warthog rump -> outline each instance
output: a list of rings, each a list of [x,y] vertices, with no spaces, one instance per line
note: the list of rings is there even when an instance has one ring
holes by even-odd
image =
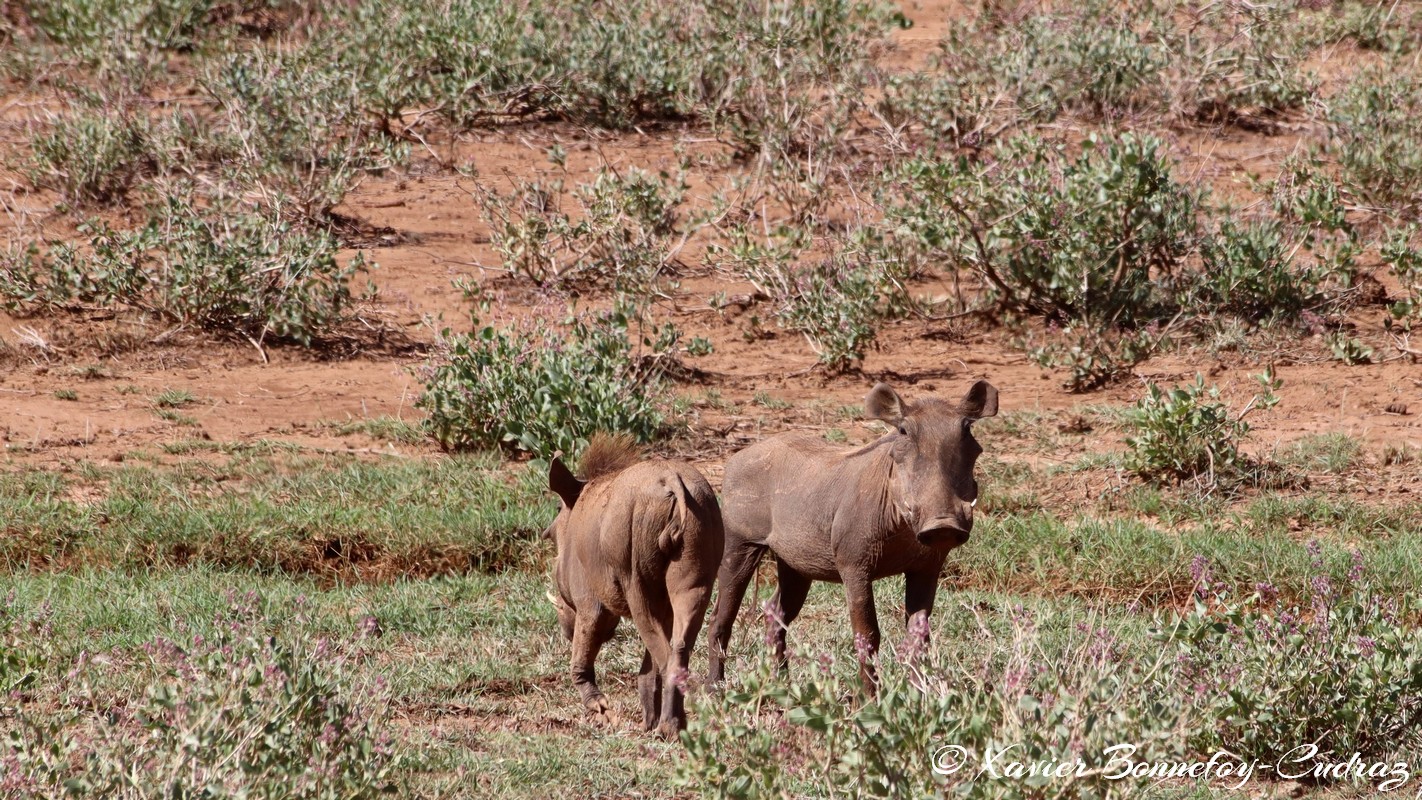
[[[726,549],[719,575],[720,589],[711,624],[710,680],[721,681],[732,630],[746,587],[766,550],[775,556],[779,586],[773,601],[781,623],[773,635],[776,657],[784,665],[786,627],[798,616],[813,580],[844,583],[854,634],[872,651],[879,649],[880,635],[871,585],[877,578],[905,574],[906,619],[929,616],[946,554],[968,541],[978,491],[973,468],[982,450],[970,431],[973,421],[997,414],[998,391],[985,381],[977,381],[957,404],[931,397],[909,404],[885,383],[877,384],[865,399],[866,415],[892,424],[895,430],[867,446],[847,451],[813,436],[785,433],[739,451],[726,462],[722,494],[725,507]],[[867,658],[860,671],[871,691],[875,676]]]
[[[714,492],[699,471],[683,462],[657,460],[640,462],[629,440],[595,436],[583,458],[584,478],[580,481],[556,457],[550,466],[549,486],[562,500],[562,508],[549,530],[557,548],[555,573],[558,595],[555,601],[563,633],[572,642],[571,675],[586,707],[594,713],[607,716],[608,706],[595,681],[594,662],[601,646],[611,638],[620,618],[631,617],[646,647],[638,680],[645,728],[670,736],[685,726],[684,689],[690,653],[701,628],[722,554],[724,539],[721,514]]]

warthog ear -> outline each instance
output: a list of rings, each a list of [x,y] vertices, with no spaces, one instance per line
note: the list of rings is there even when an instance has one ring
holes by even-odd
[[[865,398],[865,408],[866,414],[869,418],[882,420],[892,425],[898,425],[903,419],[907,412],[906,404],[896,391],[887,384],[882,382],[875,385]]]
[[[567,507],[572,508],[577,501],[585,483],[576,478],[562,462],[560,458],[555,457],[550,464],[549,473],[549,488],[561,497]]]
[[[960,402],[958,410],[960,415],[966,418],[973,419],[996,416],[998,408],[998,392],[992,385],[985,381],[979,379],[968,391]]]

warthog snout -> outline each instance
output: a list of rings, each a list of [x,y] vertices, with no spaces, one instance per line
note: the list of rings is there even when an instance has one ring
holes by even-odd
[[[937,518],[929,520],[916,532],[916,538],[920,544],[932,547],[939,547],[956,548],[966,543],[969,539],[973,519],[969,516],[965,518]]]

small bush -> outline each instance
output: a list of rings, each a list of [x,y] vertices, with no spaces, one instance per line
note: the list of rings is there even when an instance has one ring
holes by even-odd
[[[1422,86],[1413,76],[1368,69],[1333,100],[1328,117],[1331,152],[1336,156],[1342,181],[1364,201],[1402,214],[1422,204]]]
[[[860,693],[857,677],[829,654],[792,664],[790,676],[778,674],[765,657],[750,673],[733,679],[720,696],[700,696],[682,739],[687,753],[678,767],[677,782],[710,796],[737,798],[801,796],[1018,798],[1024,796],[1096,798],[1128,796],[1133,783],[1105,777],[1120,770],[1115,745],[1134,745],[1130,758],[1141,760],[1180,757],[1184,748],[1174,731],[1183,723],[1182,706],[1160,691],[1157,681],[1170,674],[1170,664],[1128,658],[1113,632],[1085,621],[1061,638],[1039,629],[1033,615],[1018,608],[1012,615],[1010,630],[1001,635],[1002,646],[966,663],[926,650],[926,626],[915,626],[898,658],[879,658],[877,697],[845,702]],[[985,772],[989,759],[999,771],[1009,762],[1077,765],[1079,758],[1086,768],[1063,777]]]
[[[234,29],[239,21],[292,5],[288,0],[44,0],[44,2],[20,2],[36,30],[49,40],[76,49],[80,54],[90,55],[110,41],[118,39],[131,48],[146,48],[156,50],[191,51],[207,40]]]
[[[211,165],[231,195],[251,197],[267,213],[275,213],[307,227],[329,227],[332,210],[363,175],[395,166],[408,158],[409,144],[379,134],[361,111],[359,90],[348,75],[337,70],[314,48],[294,53],[256,49],[230,54],[210,64],[199,80],[217,114],[209,141],[193,143],[189,146],[212,149],[218,157]]]
[[[336,260],[339,244],[330,233],[296,230],[285,221],[229,208],[200,209],[188,198],[175,196],[153,211],[148,225],[137,231],[116,231],[101,223],[87,223],[80,229],[88,238],[88,252],[61,244],[44,253],[35,245],[0,255],[0,299],[7,308],[21,312],[86,305],[157,312],[169,320],[220,334],[236,333],[260,342],[267,339],[294,341],[306,345],[333,332],[347,320],[351,303],[350,280],[368,267],[360,254],[344,266]]]
[[[675,118],[689,114],[698,98],[702,47],[707,44],[701,21],[685,7],[638,0],[613,6],[585,1],[562,3],[533,0],[512,4],[484,1],[451,4],[430,0],[377,0],[334,9],[337,24],[321,42],[332,51],[341,73],[354,76],[365,108],[389,124],[408,109],[431,108],[456,126],[467,127],[526,117],[547,117],[623,129],[645,120]],[[372,60],[368,54],[379,51],[384,57]]]
[[[1156,281],[1168,279],[1195,245],[1198,193],[1176,182],[1159,140],[1127,134],[1105,142],[1091,135],[1076,158],[1027,136],[995,149],[992,160],[982,168],[960,158],[910,161],[896,181],[901,194],[889,208],[890,219],[932,253],[941,255],[950,265],[980,272],[998,306],[1038,313],[1060,320],[1082,320],[1098,327],[1143,324],[1165,315],[1170,300],[1159,293]]]
[[[1401,297],[1389,307],[1393,318],[1400,321],[1405,329],[1410,331],[1415,323],[1422,318],[1422,252],[1414,248],[1413,243],[1418,240],[1419,227],[1410,225],[1405,228],[1391,232],[1380,247],[1380,253],[1383,261],[1398,282],[1402,292]]]
[[[1327,28],[1334,38],[1351,38],[1359,48],[1399,54],[1413,51],[1422,32],[1422,16],[1414,9],[1395,3],[1378,3],[1361,0],[1356,2],[1347,1],[1333,5],[1334,16]]]
[[[1298,243],[1286,237],[1286,224],[1279,220],[1270,218],[1240,222],[1227,218],[1220,222],[1215,234],[1203,240],[1201,248],[1202,268],[1197,274],[1188,304],[1198,308],[1213,308],[1256,322],[1272,319],[1291,319],[1320,299],[1323,277],[1312,270],[1295,270],[1293,258],[1299,251]]]
[[[709,259],[752,284],[776,305],[774,316],[781,326],[804,335],[819,357],[819,362],[832,372],[842,371],[861,361],[874,342],[884,321],[902,315],[909,301],[904,287],[907,265],[868,242],[839,242],[831,255],[807,265],[799,262],[808,246],[801,229],[782,228],[775,236],[761,240],[742,227],[732,230],[729,245],[711,245]]]
[[[1211,3],[1189,8],[1190,18],[1171,45],[1182,65],[1169,90],[1175,112],[1205,121],[1228,122],[1255,115],[1274,115],[1300,106],[1314,90],[1314,79],[1299,69],[1309,50],[1307,37],[1300,34],[1296,10],[1290,0],[1267,1],[1256,3]]]
[[[967,129],[980,131],[988,126],[972,119],[983,112],[964,98],[1005,98],[1018,117],[1041,122],[1072,111],[1108,118],[1145,111],[1166,112],[1198,121],[1233,122],[1276,114],[1300,106],[1314,89],[1312,77],[1299,71],[1308,50],[1291,1],[1185,6],[1146,0],[1117,3],[1088,0],[1084,3],[1008,4],[984,1],[980,15],[958,23],[943,41],[933,69],[954,76],[946,85],[948,102],[904,103],[908,96],[892,91],[885,96],[890,108],[901,113],[915,107],[931,132],[935,121],[954,121],[941,113],[948,108],[963,108]],[[1000,122],[1004,129],[1018,120],[1010,116]],[[985,108],[991,115],[1000,110],[994,101]]]
[[[323,800],[382,797],[400,789],[394,777],[400,765],[388,735],[380,734],[384,701],[373,695],[366,704],[351,699],[339,682],[340,663],[350,658],[323,640],[311,651],[251,633],[250,620],[232,619],[209,640],[197,635],[190,644],[158,639],[144,648],[161,673],[132,706],[114,705],[112,693],[104,690],[96,673],[102,669],[81,653],[71,675],[74,710],[51,718],[36,710],[24,710],[7,743],[6,793],[13,797],[201,797],[304,798]]]
[[[1275,764],[1288,757],[1295,772],[1342,761],[1356,752],[1365,765],[1416,752],[1422,741],[1416,721],[1422,710],[1422,642],[1409,627],[1419,608],[1416,596],[1373,592],[1363,578],[1363,562],[1357,553],[1346,578],[1338,583],[1326,572],[1318,546],[1312,545],[1314,574],[1305,604],[1278,602],[1276,588],[1261,583],[1253,595],[1241,599],[1210,585],[1208,562],[1197,559],[1197,605],[1172,634],[1182,667],[1179,679],[1194,697],[1195,709],[1208,723],[1196,728],[1192,744],[1201,753],[1223,748],[1245,759]],[[1312,752],[1295,750],[1312,745]]]
[[[1003,101],[991,91],[986,91],[972,75],[950,70],[942,56],[927,71],[886,76],[883,95],[873,108],[874,115],[887,127],[890,134],[901,138],[916,128],[930,143],[953,149],[978,145],[986,139],[986,133]]]
[[[124,200],[134,183],[157,167],[149,125],[135,114],[120,114],[81,113],[59,119],[50,131],[36,137],[32,143],[33,162],[29,169],[30,178],[36,185],[57,189],[66,203],[76,206],[91,203],[107,204]]]
[[[864,91],[871,78],[874,58],[886,49],[890,21],[901,21],[886,4],[862,0],[814,0],[808,3],[773,0],[764,4],[708,3],[708,44],[701,73],[707,105],[704,113],[716,134],[742,155],[760,155],[770,167],[775,160],[813,152],[847,133],[858,110],[864,107]]]
[[[483,215],[491,229],[491,241],[506,270],[530,279],[539,286],[556,285],[574,289],[604,288],[619,292],[643,294],[653,290],[660,276],[669,269],[678,246],[676,225],[687,188],[684,175],[653,174],[634,168],[620,172],[605,166],[592,183],[578,185],[568,192],[562,179],[545,182],[516,180],[512,192],[503,195],[481,185],[478,196]],[[563,208],[570,193],[577,205],[576,211],[566,213]],[[552,158],[561,166],[562,154],[555,151]]]
[[[573,314],[558,326],[539,316],[502,329],[475,320],[471,334],[443,334],[444,353],[419,371],[426,390],[416,404],[429,413],[428,424],[435,439],[448,450],[499,447],[548,458],[558,451],[576,459],[594,432],[628,433],[643,443],[657,436],[666,420],[660,403],[667,358],[678,337],[673,327],[644,328],[638,310],[619,307],[609,312]]]
[[[1120,333],[1111,331],[1064,331],[1063,339],[1028,349],[1029,357],[1045,368],[1068,368],[1069,376],[1063,387],[1074,393],[1088,392],[1107,386],[1128,375],[1133,367],[1147,359],[1160,348],[1162,343],[1158,332],[1149,327],[1140,330]]]
[[[1238,448],[1251,430],[1245,417],[1256,408],[1267,408],[1278,402],[1272,391],[1282,384],[1268,372],[1260,379],[1265,389],[1236,414],[1221,401],[1218,387],[1206,387],[1202,376],[1197,375],[1195,382],[1167,391],[1152,382],[1148,387],[1146,396],[1137,403],[1127,421],[1131,435],[1126,438],[1126,467],[1139,476],[1155,481],[1176,481],[1195,480],[1207,488],[1238,483],[1251,472],[1251,462]]]

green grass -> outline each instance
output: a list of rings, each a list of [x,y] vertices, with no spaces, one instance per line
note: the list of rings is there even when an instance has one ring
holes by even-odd
[[[774,397],[765,391],[758,391],[753,396],[752,402],[756,405],[771,410],[785,410],[794,406],[792,402],[779,398]]]
[[[69,499],[76,482],[49,473],[29,472],[0,477],[0,515],[6,535],[0,554],[12,567],[79,563],[125,567],[174,566],[196,563],[245,569],[262,574],[302,573],[384,580],[407,574],[454,573],[531,563],[544,551],[539,536],[556,508],[531,471],[510,477],[489,457],[367,463],[352,460],[266,457],[267,448],[255,443],[222,464],[189,463],[170,470],[138,465],[99,469],[91,481],[102,499],[86,504]],[[168,449],[190,453],[197,448],[178,446]]]
[[[197,419],[189,415],[181,413],[172,408],[158,407],[154,409],[154,414],[160,419],[173,424],[186,427],[199,427],[200,423]]]
[[[195,441],[165,447],[166,455],[227,456],[223,459],[80,466],[68,475],[30,469],[0,476],[0,514],[7,571],[0,579],[12,621],[42,617],[51,632],[35,640],[44,624],[11,635],[40,655],[28,708],[47,708],[82,651],[105,654],[96,684],[122,703],[139,703],[163,675],[144,654],[147,643],[212,637],[236,609],[249,608],[250,632],[297,643],[358,641],[358,655],[332,677],[349,694],[383,685],[393,716],[382,723],[396,738],[403,778],[419,797],[543,797],[552,784],[568,796],[673,796],[671,782],[685,751],[642,734],[634,680],[643,645],[626,623],[598,658],[598,676],[622,722],[609,726],[585,717],[567,673],[568,650],[547,597],[551,551],[539,535],[555,508],[536,472],[483,455],[429,459],[312,457],[260,442],[237,445]],[[932,622],[932,648],[940,663],[1000,664],[1010,656],[1013,619],[1026,612],[1035,619],[1044,657],[1080,644],[1081,628],[1108,630],[1128,653],[1149,652],[1155,615],[1185,606],[1192,589],[1191,565],[1198,555],[1208,559],[1214,579],[1247,594],[1257,582],[1274,583],[1285,596],[1300,597],[1316,569],[1306,543],[1317,538],[1326,574],[1346,573],[1353,546],[1364,552],[1366,578],[1385,592],[1406,592],[1422,582],[1421,509],[1360,504],[1321,493],[1201,505],[1184,493],[1142,486],[1062,517],[1048,511],[1037,491],[1045,476],[1021,464],[986,457],[982,460],[983,511],[969,543],[951,556]],[[793,674],[805,674],[822,654],[834,656],[837,670],[854,670],[843,588],[820,582],[790,632]],[[748,593],[731,645],[730,676],[749,674],[765,656],[760,604],[774,592],[773,567],[766,561]],[[902,578],[888,578],[874,585],[886,646],[895,649],[904,638]],[[693,656],[693,698],[705,668],[705,634]],[[1160,796],[1210,796],[1190,787],[1167,787]]]
[[[168,389],[155,396],[154,403],[156,407],[170,409],[183,407],[195,403],[197,398],[189,391],[181,389]]]
[[[419,424],[396,418],[385,416],[373,418],[338,421],[332,420],[321,423],[321,427],[328,429],[340,436],[364,435],[377,440],[405,444],[418,444],[428,440],[429,436]]]
[[[1282,463],[1307,473],[1340,474],[1346,472],[1359,463],[1363,447],[1359,440],[1341,432],[1334,432],[1308,436],[1295,441],[1285,448],[1279,459]]]

